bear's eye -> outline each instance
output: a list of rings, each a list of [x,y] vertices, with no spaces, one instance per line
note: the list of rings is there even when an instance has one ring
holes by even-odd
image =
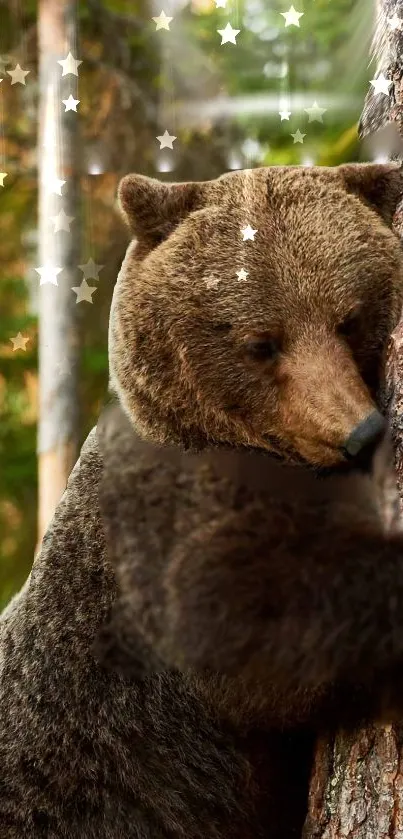
[[[232,327],[232,324],[228,322],[215,322],[211,324],[214,330],[218,332],[224,333],[230,331]]]
[[[246,341],[245,348],[247,355],[256,360],[273,360],[280,351],[279,343],[274,339],[269,337],[263,337],[252,338]]]
[[[338,334],[346,337],[350,337],[354,335],[358,328],[359,324],[359,317],[358,313],[353,313],[346,318],[342,323],[338,325],[337,330]]]

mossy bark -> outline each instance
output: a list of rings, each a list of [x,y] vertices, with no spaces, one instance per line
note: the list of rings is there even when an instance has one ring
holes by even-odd
[[[403,719],[401,725],[376,725],[351,733],[341,731],[330,735],[323,734],[317,744],[311,783],[304,839],[403,839]],[[368,93],[360,123],[360,134],[373,144],[373,150],[379,154],[382,143],[390,143],[387,153],[394,157],[402,155],[403,119],[403,0],[380,0],[377,24],[372,53],[377,61],[376,78],[381,72],[392,81],[389,97]],[[395,448],[395,458],[399,496],[388,496],[385,506],[385,519],[388,527],[402,529],[403,519],[403,318],[391,338],[387,367],[388,411]],[[403,236],[403,201],[395,214],[394,225],[399,235]],[[395,13],[402,21],[401,29],[393,29],[389,21]]]

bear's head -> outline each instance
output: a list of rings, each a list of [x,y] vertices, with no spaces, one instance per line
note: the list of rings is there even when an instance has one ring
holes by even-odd
[[[133,235],[114,290],[109,333],[111,384],[139,433],[149,440],[199,450],[210,445],[257,448],[291,462],[333,468],[345,462],[344,444],[356,427],[375,411],[383,384],[385,356],[389,335],[399,320],[403,296],[403,267],[400,241],[391,228],[394,211],[403,190],[403,174],[398,164],[352,164],[335,167],[273,167],[231,172],[211,181],[192,183],[165,183],[139,175],[124,176],[119,189],[120,206]]]

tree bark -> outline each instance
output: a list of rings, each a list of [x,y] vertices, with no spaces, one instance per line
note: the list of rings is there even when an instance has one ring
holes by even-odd
[[[39,242],[38,265],[63,268],[57,279],[58,285],[42,284],[39,289],[39,417],[38,440],[39,472],[39,501],[38,534],[40,540],[45,532],[66,485],[67,479],[78,453],[78,366],[79,346],[76,297],[71,288],[79,284],[77,265],[80,261],[80,226],[79,115],[73,111],[65,111],[62,99],[68,99],[70,92],[77,100],[77,77],[71,74],[62,76],[62,67],[57,61],[65,58],[70,50],[77,60],[76,35],[76,0],[40,0],[38,13],[40,106],[39,111]],[[51,219],[63,208],[67,216],[74,217],[70,232],[63,230],[56,231]],[[66,181],[59,195],[49,190],[49,181],[56,178]]]
[[[324,734],[318,742],[311,782],[308,811],[303,839],[403,839],[403,720],[401,725],[376,725],[351,733],[341,731],[331,735]],[[369,146],[375,155],[395,157],[402,154],[403,120],[403,0],[380,0],[372,55],[377,60],[376,78],[382,71],[386,77],[393,80],[389,97],[368,93],[360,123],[360,136],[371,138]],[[402,530],[403,511],[403,321],[401,320],[391,338],[387,371],[387,403],[395,449],[395,459],[399,498],[391,498],[385,508],[386,526]],[[399,235],[403,236],[403,203],[400,203],[393,223]],[[402,21],[402,28],[393,29],[389,21],[395,13]]]

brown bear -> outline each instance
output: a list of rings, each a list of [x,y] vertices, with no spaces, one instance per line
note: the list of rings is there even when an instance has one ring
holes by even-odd
[[[107,410],[87,440],[25,586],[3,613],[0,628],[0,839],[208,839],[285,839],[302,835],[313,742],[318,728],[401,711],[400,668],[403,655],[403,540],[383,532],[377,490],[390,457],[381,410],[385,354],[388,338],[399,317],[403,296],[403,264],[400,243],[390,227],[403,186],[402,173],[397,165],[354,165],[335,168],[265,168],[228,174],[208,183],[166,184],[139,176],[127,176],[120,186],[120,203],[134,234],[115,288],[110,324],[111,385],[121,405]]]

